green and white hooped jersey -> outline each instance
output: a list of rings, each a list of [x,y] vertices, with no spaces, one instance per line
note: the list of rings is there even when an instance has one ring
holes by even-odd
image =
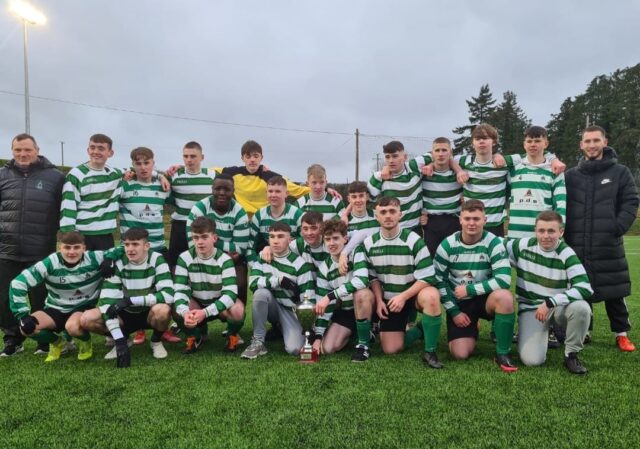
[[[131,312],[140,312],[142,307],[149,307],[159,303],[172,304],[174,292],[173,283],[169,267],[162,256],[158,252],[149,251],[148,256],[144,262],[137,264],[129,261],[125,254],[121,260],[116,261],[116,271],[115,275],[104,280],[99,301],[100,310],[104,314],[109,306],[115,304],[125,296],[130,297],[142,297],[142,302],[126,309]]]
[[[119,169],[106,166],[101,170],[94,170],[86,163],[72,169],[67,175],[63,190],[61,208],[60,230],[64,232],[76,230],[85,235],[100,235],[113,233],[116,229],[116,219],[118,212],[118,204],[122,189],[122,182],[123,172]]]
[[[513,239],[507,242],[507,247],[512,265],[517,269],[516,294],[519,312],[530,310],[536,310],[547,298],[556,306],[564,306],[578,300],[586,300],[592,296],[593,292],[588,276],[583,266],[574,251],[562,240],[554,250],[546,251],[539,246],[536,238]]]
[[[312,248],[302,237],[298,237],[289,243],[289,249],[302,258],[313,266],[314,277],[320,264],[324,262],[329,255],[322,243],[318,246]]]
[[[260,260],[252,264],[250,272],[249,283],[249,288],[253,292],[260,288],[264,288],[270,290],[278,302],[286,307],[291,307],[294,305],[291,299],[294,293],[281,287],[279,283],[281,278],[284,276],[288,277],[298,285],[301,295],[306,295],[310,301],[315,302],[315,289],[314,280],[312,274],[313,270],[313,266],[302,258],[290,250],[286,255],[281,257],[273,255],[271,263],[266,263]]]
[[[369,279],[375,278],[380,281],[384,291],[384,301],[386,302],[395,296],[411,287],[418,280],[436,286],[435,273],[431,257],[425,243],[416,233],[406,229],[402,229],[394,238],[386,238],[379,232],[367,237],[364,241],[356,250],[354,260],[357,267],[364,261],[369,271]]]
[[[172,220],[182,221],[186,221],[191,210],[196,203],[212,194],[212,185],[216,175],[215,171],[207,168],[203,168],[197,173],[193,174],[188,172],[183,166],[170,178],[171,186],[171,200],[175,206],[175,212],[171,215]]]
[[[278,217],[274,218],[271,213],[271,206],[269,205],[258,210],[253,216],[250,223],[250,233],[249,240],[248,259],[252,261],[256,259],[255,249],[258,243],[261,239],[268,245],[269,229],[275,222],[283,222],[288,224],[291,228],[291,236],[295,239],[299,234],[299,229],[301,225],[301,218],[304,212],[292,204],[286,203],[282,214]]]
[[[311,193],[308,193],[297,199],[296,206],[304,212],[308,212],[312,211],[321,213],[324,221],[340,217],[340,213],[344,210],[345,206],[342,200],[336,198],[325,192],[325,193],[322,199],[318,200],[311,198]]]
[[[193,298],[203,305],[207,316],[215,316],[233,306],[238,296],[236,275],[233,260],[221,250],[216,248],[213,255],[206,259],[199,256],[193,247],[179,256],[175,270],[175,308],[177,313],[183,316],[189,309],[189,301]]]
[[[353,295],[356,291],[366,288],[369,282],[367,264],[365,259],[361,256],[358,264],[354,264],[354,254],[349,254],[349,269],[346,275],[340,274],[338,263],[329,255],[324,262],[319,265],[317,273],[316,290],[316,302],[325,296],[331,294],[335,299],[332,298],[323,315],[319,316],[315,323],[315,327],[316,333],[323,335],[330,322],[338,300],[340,300],[340,308],[343,310],[351,310],[354,308]]]
[[[475,155],[466,155],[459,158],[460,167],[468,172],[469,176],[469,180],[463,187],[463,194],[464,200],[477,199],[483,202],[487,219],[486,227],[495,227],[501,225],[504,221],[506,216],[505,212],[508,183],[508,171],[521,162],[522,158],[518,155],[505,155],[506,166],[501,168],[496,168],[491,159],[486,163],[481,163],[477,161]]]
[[[454,316],[461,312],[457,306],[460,301],[472,300],[476,296],[485,295],[499,289],[509,289],[511,279],[511,270],[507,253],[501,238],[487,231],[483,231],[483,235],[477,243],[468,245],[461,241],[461,231],[457,231],[442,241],[436,252],[435,261],[436,276],[441,296],[441,302],[450,315]],[[452,291],[459,285],[465,285],[467,296],[462,299],[457,299]]]
[[[236,252],[244,256],[246,256],[249,245],[249,221],[246,213],[239,203],[232,199],[228,211],[224,214],[217,213],[213,206],[214,196],[210,196],[195,203],[189,214],[187,221],[187,235],[189,247],[193,247],[193,243],[191,233],[191,226],[196,217],[205,216],[213,220],[216,225],[216,232],[218,239],[215,246],[225,252]]]
[[[120,231],[123,235],[129,228],[142,228],[148,231],[149,235],[149,240],[152,249],[157,250],[165,248],[166,244],[164,234],[164,222],[163,215],[164,207],[170,193],[164,191],[158,178],[154,177],[150,183],[143,183],[137,180],[125,181],[123,183],[122,193],[120,197]]]
[[[379,230],[379,223],[375,217],[373,211],[367,209],[365,215],[359,217],[353,214],[353,212],[349,214],[348,219],[348,224],[347,228],[348,232],[359,230],[365,230],[370,229],[375,231]]]
[[[564,174],[554,175],[548,162],[538,165],[529,164],[526,158],[510,172],[510,188],[509,221],[507,234],[509,238],[526,238],[535,236],[535,220],[540,211],[553,210],[559,213],[565,222],[566,216],[566,190],[564,178]]]
[[[82,308],[95,305],[99,295],[102,278],[99,271],[100,265],[103,261],[105,252],[101,251],[86,251],[79,263],[72,267],[67,266],[59,252],[53,253],[41,261],[24,270],[11,282],[9,290],[9,302],[10,308],[15,317],[19,319],[31,313],[30,307],[27,301],[28,289],[44,283],[48,293],[44,307],[57,309],[63,313],[69,313]]]
[[[423,206],[428,215],[458,215],[460,211],[462,192],[462,185],[457,182],[456,174],[449,168],[443,171],[436,171],[434,166],[433,176],[429,177],[422,175],[422,186]],[[432,156],[428,153],[414,159],[419,170],[426,165],[432,163]]]
[[[399,174],[394,176],[389,180],[382,180],[381,176],[381,172],[375,172],[371,177],[368,183],[368,188],[372,201],[376,201],[378,197],[383,195],[397,198],[400,202],[402,215],[400,225],[403,228],[413,229],[419,225],[419,221],[423,207],[421,183],[422,177],[415,164],[412,169],[409,164],[405,164],[404,170]]]

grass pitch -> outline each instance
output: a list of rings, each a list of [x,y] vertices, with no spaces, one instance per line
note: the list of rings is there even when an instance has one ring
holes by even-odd
[[[480,448],[498,447],[521,448],[640,448],[640,351],[626,355],[615,349],[602,303],[595,306],[594,342],[586,347],[581,356],[590,373],[583,377],[570,375],[562,365],[562,349],[550,350],[545,367],[536,368],[521,367],[517,373],[504,375],[492,361],[494,349],[488,338],[489,325],[484,323],[475,357],[466,362],[455,362],[446,354],[444,325],[439,352],[446,368],[439,371],[424,368],[420,360],[421,342],[399,356],[383,356],[377,345],[369,362],[358,365],[350,362],[350,349],[338,355],[324,357],[318,365],[302,366],[284,352],[281,342],[268,344],[269,354],[254,361],[241,360],[238,354],[224,354],[220,322],[210,326],[210,339],[196,355],[181,355],[182,345],[167,345],[169,358],[162,361],[153,360],[148,345],[132,348],[132,368],[116,371],[113,362],[101,359],[107,351],[101,338],[94,338],[95,358],[83,363],[69,355],[50,365],[32,354],[36,343],[27,342],[25,353],[0,360],[0,448],[272,448],[429,448],[433,447]],[[626,244],[634,285],[628,304],[634,321],[640,312],[639,295],[640,237],[627,237]],[[248,342],[251,334],[250,321],[241,333]],[[640,332],[630,334],[640,344]]]

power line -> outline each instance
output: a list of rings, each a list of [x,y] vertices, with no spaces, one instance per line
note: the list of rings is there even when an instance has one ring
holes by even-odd
[[[54,98],[30,95],[30,98],[45,101],[72,105],[118,112],[122,112],[154,117],[180,120],[221,125],[263,129],[292,132],[334,135],[354,136],[354,132],[322,130],[299,128],[290,128],[274,126],[223,121],[189,117],[135,110],[117,107],[107,106]],[[410,136],[360,133],[361,137],[378,139],[383,138],[391,138],[425,140],[433,140],[433,137],[423,136]],[[19,96],[25,96],[21,93],[5,90],[0,90],[0,94]]]

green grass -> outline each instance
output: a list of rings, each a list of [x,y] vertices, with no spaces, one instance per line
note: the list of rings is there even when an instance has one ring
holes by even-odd
[[[640,352],[625,355],[615,349],[602,304],[595,306],[594,342],[585,349],[582,357],[590,372],[584,377],[571,376],[562,366],[562,350],[551,350],[545,367],[536,368],[521,367],[518,373],[504,375],[492,362],[493,346],[487,341],[488,325],[484,324],[476,355],[467,362],[455,362],[446,355],[443,329],[440,350],[446,368],[440,371],[425,369],[419,359],[420,344],[399,356],[383,356],[376,345],[372,359],[364,364],[351,364],[349,352],[324,358],[314,366],[301,366],[282,350],[282,343],[269,344],[269,355],[252,362],[222,352],[221,323],[209,327],[212,338],[192,357],[180,354],[181,345],[168,345],[169,359],[160,362],[151,358],[149,346],[133,347],[131,369],[116,370],[113,363],[101,359],[107,350],[96,337],[94,359],[82,364],[70,356],[46,366],[40,356],[31,355],[36,345],[30,341],[24,354],[0,361],[0,448],[71,448],[90,447],[145,448],[167,447],[284,448],[382,448],[479,447],[640,448]],[[629,263],[634,267],[634,292],[628,302],[633,319],[638,316],[640,237],[627,238]],[[247,342],[250,337],[250,325],[241,332]]]

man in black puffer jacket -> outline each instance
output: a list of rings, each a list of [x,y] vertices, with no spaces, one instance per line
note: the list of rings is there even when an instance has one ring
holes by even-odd
[[[27,134],[21,134],[12,139],[12,151],[13,159],[0,169],[0,327],[4,334],[4,348],[0,356],[10,356],[21,351],[24,339],[19,330],[19,325],[8,307],[9,283],[23,270],[56,250],[56,233],[58,229],[62,187],[64,183],[64,175],[50,162],[40,154],[35,138]],[[29,294],[32,310],[42,310],[47,293],[46,288],[43,283],[39,288],[30,290]],[[49,348],[38,348],[44,351]]]
[[[591,303],[604,301],[611,329],[616,335],[617,344],[620,350],[631,352],[636,348],[626,334],[630,330],[629,313],[624,300],[631,292],[631,284],[628,265],[624,252],[623,236],[634,222],[638,210],[639,200],[633,177],[627,167],[618,163],[615,151],[607,145],[605,130],[598,126],[590,126],[583,131],[580,146],[584,154],[577,167],[568,170],[565,176],[567,195],[567,207],[565,240],[574,250],[582,262],[589,276],[594,292]]]

